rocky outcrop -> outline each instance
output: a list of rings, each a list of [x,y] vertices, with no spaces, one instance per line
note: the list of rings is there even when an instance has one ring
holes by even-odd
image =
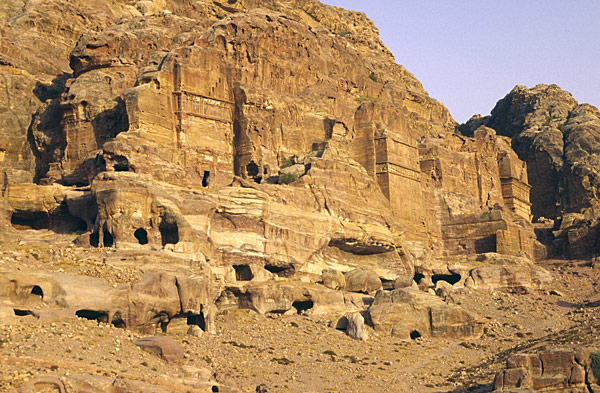
[[[511,392],[536,392],[540,391],[593,393],[600,390],[597,380],[599,370],[594,357],[598,358],[598,353],[585,348],[574,348],[572,349],[558,349],[545,351],[535,354],[513,354],[507,360],[506,369],[498,373],[494,380],[494,391]]]
[[[448,289],[453,289],[466,287],[471,289],[498,290],[521,293],[547,289],[552,282],[552,275],[542,267],[531,262],[527,258],[503,255],[495,253],[487,253],[474,256],[463,256],[450,258],[415,267],[417,272],[415,279],[420,287],[436,289],[442,284],[449,284]]]
[[[148,264],[143,267],[147,272],[140,280],[131,287],[125,284],[112,287],[103,279],[70,274],[35,272],[21,272],[1,271],[0,282],[3,289],[0,293],[0,297],[14,309],[23,310],[38,318],[52,317],[42,306],[60,307],[68,312],[60,315],[68,315],[110,323],[117,327],[128,328],[142,332],[153,333],[157,330],[167,332],[170,322],[183,318],[190,325],[194,324],[209,332],[214,331],[214,304],[216,295],[213,291],[213,283],[208,266],[185,267],[174,265],[157,269],[156,265]]]
[[[150,337],[145,337],[135,340],[134,344],[143,350],[159,357],[169,363],[176,363],[183,359],[184,353],[183,347],[176,341],[173,338],[165,336],[154,336]]]
[[[364,310],[368,296],[347,293],[396,289],[391,299],[382,291],[371,313],[376,329],[403,336],[410,335],[395,319],[414,319],[422,336],[474,337],[481,333],[477,319],[433,296],[400,290],[411,285],[416,272],[433,285],[438,265],[447,259],[495,253],[532,260],[544,257],[531,227],[528,178],[525,165],[510,148],[508,139],[483,126],[468,138],[455,133],[456,124],[445,107],[426,93],[414,77],[394,61],[366,16],[308,0],[234,0],[223,3],[202,0],[190,2],[159,0],[130,3],[106,1],[95,9],[77,0],[69,3],[65,21],[55,18],[62,1],[55,0],[39,7],[8,2],[1,14],[11,35],[18,30],[24,16],[46,10],[49,17],[33,24],[32,35],[23,37],[21,47],[30,49],[37,38],[46,52],[42,61],[33,49],[24,62],[4,45],[0,47],[8,93],[4,103],[21,108],[0,119],[0,169],[5,173],[0,202],[0,225],[13,235],[30,229],[70,235],[77,245],[104,252],[115,250],[126,261],[135,265],[136,279],[110,287],[107,282],[83,280],[77,285],[73,277],[61,275],[17,277],[5,297],[15,304],[36,300],[39,287],[43,302],[83,316],[148,333],[188,331],[188,324],[212,332],[215,311],[241,307],[263,313],[344,313]],[[507,289],[543,287],[546,278],[529,264],[445,267],[449,275],[460,274],[460,287]],[[89,285],[91,300],[76,297],[82,285]],[[52,23],[53,41],[44,24]]]
[[[456,305],[446,303],[437,296],[411,288],[404,288],[391,291],[378,291],[368,312],[374,329],[395,337],[407,339],[414,339],[422,337],[478,338],[483,332],[484,323],[477,318]]]
[[[521,159],[527,162],[528,179],[531,185],[532,214],[535,220],[543,217],[556,220],[555,247],[557,251],[572,257],[598,254],[598,188],[599,184],[597,155],[598,151],[597,141],[600,136],[600,114],[596,108],[588,104],[580,104],[567,92],[554,85],[539,85],[532,88],[517,86],[505,97],[497,103],[490,116],[476,117],[458,128],[466,135],[472,134],[475,129],[483,125],[493,128],[500,134],[511,138],[513,147]]]

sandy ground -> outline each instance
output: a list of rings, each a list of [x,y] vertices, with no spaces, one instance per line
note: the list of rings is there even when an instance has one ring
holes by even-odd
[[[549,290],[518,294],[490,291],[455,290],[452,295],[455,302],[482,317],[488,323],[482,338],[473,340],[423,339],[401,340],[384,336],[369,329],[370,339],[365,342],[356,341],[330,326],[336,315],[261,315],[248,310],[236,310],[217,315],[217,334],[194,337],[183,333],[172,335],[185,348],[185,356],[180,364],[169,364],[135,346],[132,341],[142,336],[133,332],[74,316],[42,321],[23,315],[16,323],[0,327],[0,391],[8,391],[37,376],[62,376],[81,373],[125,378],[149,382],[177,391],[194,391],[175,382],[185,379],[190,367],[208,369],[216,381],[244,392],[483,392],[490,391],[494,374],[501,370],[508,355],[515,352],[550,348],[561,345],[598,345],[594,332],[600,327],[600,271],[585,261],[552,260],[541,263],[554,275],[554,282]],[[107,255],[59,243],[56,247],[46,246],[42,235],[34,243],[17,240],[0,243],[0,269],[24,269],[34,267],[50,271],[65,271],[107,278],[115,282],[131,282],[137,279],[136,269],[114,268],[103,262]]]

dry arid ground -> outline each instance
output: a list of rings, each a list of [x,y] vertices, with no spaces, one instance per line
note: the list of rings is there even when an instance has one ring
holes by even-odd
[[[402,340],[381,335],[369,328],[369,341],[355,341],[330,325],[337,315],[314,315],[307,313],[292,315],[270,314],[263,316],[249,310],[236,310],[217,315],[217,334],[196,337],[175,332],[170,334],[186,349],[181,364],[170,364],[136,347],[132,341],[142,335],[101,322],[58,313],[54,317],[38,319],[30,315],[20,316],[17,322],[3,327],[0,334],[0,390],[9,391],[38,376],[62,377],[75,374],[88,374],[146,381],[178,392],[195,391],[192,375],[210,373],[223,390],[286,392],[433,392],[491,391],[494,374],[503,368],[507,356],[512,353],[574,345],[592,346],[597,344],[596,332],[600,325],[600,271],[588,261],[549,260],[542,263],[554,276],[553,290],[515,293],[458,289],[451,293],[451,300],[486,320],[485,334],[482,338],[471,340],[428,339]],[[70,272],[107,278],[115,282],[133,280],[135,269],[105,264],[106,255],[119,256],[119,251],[93,252],[69,245],[69,237],[62,238],[51,231],[23,231],[20,238],[5,242],[1,248],[0,269],[19,270],[37,269],[60,272]]]

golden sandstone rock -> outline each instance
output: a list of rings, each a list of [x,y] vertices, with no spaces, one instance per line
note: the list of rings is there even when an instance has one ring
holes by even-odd
[[[475,288],[528,289],[543,287],[548,281],[542,269],[531,262],[544,254],[530,223],[529,187],[525,163],[511,149],[508,139],[483,126],[470,137],[460,136],[446,107],[428,96],[418,81],[392,58],[371,22],[362,14],[323,5],[316,1],[229,1],[227,7],[217,2],[140,1],[134,6],[107,0],[93,10],[81,1],[70,2],[67,12],[91,21],[88,29],[75,18],[57,18],[49,1],[51,21],[32,24],[34,5],[18,9],[11,1],[0,14],[8,32],[14,36],[24,22],[31,31],[17,40],[24,49],[39,40],[41,52],[33,51],[21,60],[7,45],[0,46],[1,71],[8,87],[0,90],[0,103],[18,103],[20,110],[0,113],[0,167],[3,177],[1,206],[4,232],[25,228],[48,229],[77,236],[76,245],[116,251],[125,261],[143,259],[141,279],[128,288],[116,286],[102,305],[86,308],[121,326],[149,332],[181,317],[212,331],[215,308],[249,308],[261,313],[342,312],[366,307],[347,293],[317,285],[325,268],[346,272],[346,286],[353,269],[368,268],[370,284],[356,291],[410,287],[416,272],[423,276],[425,285],[451,275],[457,284]],[[457,307],[411,295],[422,304],[385,305],[371,312],[377,330],[395,331],[380,309],[404,307],[394,318],[407,319],[403,328],[418,320],[420,335],[472,337],[481,333],[478,321]],[[485,253],[500,253],[503,269],[451,265],[450,258],[481,255]],[[172,262],[156,265],[160,255]],[[424,318],[435,311],[436,320]],[[128,311],[129,301],[139,306]]]

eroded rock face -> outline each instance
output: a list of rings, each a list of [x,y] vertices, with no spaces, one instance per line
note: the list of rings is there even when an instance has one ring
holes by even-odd
[[[513,354],[507,360],[506,369],[497,374],[494,380],[494,391],[518,391],[527,391],[536,392],[541,391],[564,392],[596,392],[600,387],[597,383],[597,377],[592,369],[591,350],[584,348],[576,348],[572,349],[560,349],[545,351],[535,354]]]
[[[38,39],[46,53],[27,52],[30,62],[19,60],[10,47],[0,43],[1,68],[7,84],[5,104],[21,110],[0,112],[0,167],[4,172],[0,208],[0,223],[7,231],[41,229],[77,235],[77,245],[129,252],[142,259],[138,281],[112,288],[96,281],[88,284],[108,294],[89,303],[70,295],[77,286],[64,277],[39,277],[43,285],[17,279],[18,290],[4,296],[29,295],[37,284],[46,301],[143,332],[187,330],[183,318],[211,332],[215,308],[250,308],[260,313],[299,312],[345,312],[365,305],[340,289],[370,293],[382,287],[410,287],[417,267],[424,274],[443,258],[494,252],[531,259],[539,258],[529,212],[527,171],[505,138],[482,126],[469,138],[454,134],[456,124],[443,104],[429,97],[417,80],[394,60],[365,16],[309,0],[233,1],[225,5],[216,2],[142,1],[131,4],[107,0],[95,9],[87,4],[55,0],[39,7],[12,1],[0,8],[8,36],[15,38],[21,22],[35,27],[18,41],[27,49]],[[460,309],[411,293],[412,302],[393,305],[415,315],[425,336],[476,337],[480,326]],[[513,288],[527,280],[510,271],[490,269],[471,276],[474,288]],[[316,284],[328,268],[347,275],[324,283],[329,289]],[[377,311],[386,307],[382,296],[373,312],[382,330],[394,330]],[[55,18],[60,6],[65,6],[76,21]],[[157,255],[168,255],[169,266],[156,263]],[[30,16],[42,11],[49,13],[48,21]],[[67,295],[53,297],[55,286]],[[16,137],[7,137],[18,124]],[[370,274],[354,278],[356,271]]]
[[[369,309],[369,315],[375,330],[396,337],[407,339],[414,339],[422,337],[477,338],[483,333],[484,323],[458,306],[446,303],[437,296],[411,288],[402,288],[391,291],[377,291],[373,304]]]
[[[521,159],[527,162],[528,179],[532,187],[531,191],[532,213],[535,220],[542,217],[569,221],[568,225],[558,224],[555,245],[558,251],[573,257],[596,254],[598,250],[597,238],[598,214],[598,152],[597,141],[600,137],[600,114],[596,108],[588,104],[580,104],[567,92],[554,85],[539,85],[532,88],[517,86],[505,97],[498,102],[489,117],[476,117],[458,128],[466,134],[471,134],[475,128],[484,125],[493,128],[500,134],[511,138],[513,147]],[[582,214],[585,218],[575,222],[566,218],[570,214]]]
[[[207,265],[187,268],[175,265],[161,268],[148,264],[144,268],[147,272],[131,287],[125,284],[112,287],[103,279],[68,274],[37,272],[17,272],[3,271],[0,280],[3,289],[0,293],[0,297],[9,303],[12,308],[22,310],[35,310],[43,304],[61,308],[68,311],[60,315],[91,319],[142,332],[151,333],[158,331],[168,332],[170,322],[183,318],[190,324],[194,324],[209,332],[214,331],[214,304],[217,294],[214,292],[210,269]],[[29,311],[38,318],[46,318],[45,311]]]

